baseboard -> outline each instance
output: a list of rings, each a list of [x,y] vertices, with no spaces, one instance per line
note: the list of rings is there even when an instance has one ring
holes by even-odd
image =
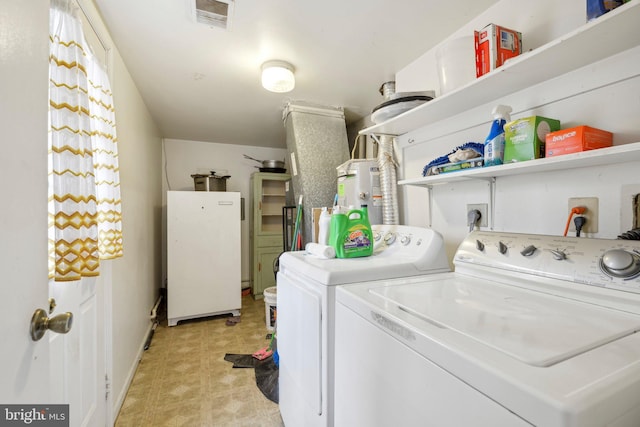
[[[113,409],[113,413],[116,414],[114,422],[117,418],[124,402],[127,393],[143,355],[146,342],[147,338],[151,331],[153,325],[150,323],[143,337],[142,342],[140,346],[136,356],[127,376],[123,387],[114,403]]]

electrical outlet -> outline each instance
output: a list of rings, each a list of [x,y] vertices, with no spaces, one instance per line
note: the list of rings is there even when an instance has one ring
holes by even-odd
[[[568,216],[574,207],[579,207],[581,206],[586,208],[585,214],[581,214],[588,220],[582,228],[582,233],[598,233],[598,224],[599,202],[597,197],[585,197],[583,198],[570,198],[568,201]],[[575,232],[575,224],[572,220],[579,215],[574,215],[571,221],[569,231]]]
[[[488,204],[484,203],[485,204],[467,204],[466,208],[466,212],[465,219],[468,218],[468,214],[473,210],[477,210],[481,213],[481,217],[479,222],[477,225],[480,227],[488,227]]]

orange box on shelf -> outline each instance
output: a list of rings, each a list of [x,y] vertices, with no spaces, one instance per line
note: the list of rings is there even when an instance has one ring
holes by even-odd
[[[476,64],[476,76],[479,77],[504,64],[506,60],[519,55],[522,53],[522,33],[512,30],[494,24],[490,24],[481,30],[474,33]]]
[[[588,126],[578,126],[572,128],[551,132],[546,135],[546,157],[549,157],[602,148],[612,146],[613,138],[613,133]]]

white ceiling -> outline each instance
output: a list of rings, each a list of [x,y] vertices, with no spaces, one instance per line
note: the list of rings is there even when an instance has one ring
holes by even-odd
[[[194,0],[95,0],[115,43],[163,136],[167,138],[281,148],[285,148],[285,134],[281,118],[283,106],[290,100],[344,107],[348,123],[368,115],[383,100],[378,90],[383,82],[393,80],[396,73],[495,2],[491,0],[442,1],[436,0],[236,0],[230,31],[195,23],[192,11]],[[260,68],[262,63],[273,59],[289,61],[296,69],[296,88],[291,92],[282,95],[268,92],[260,86]]]

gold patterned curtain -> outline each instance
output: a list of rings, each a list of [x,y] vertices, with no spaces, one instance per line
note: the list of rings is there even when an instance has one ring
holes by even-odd
[[[76,18],[77,8],[68,0],[51,0],[50,22],[49,111],[49,277],[58,281],[78,280],[82,277],[98,275],[99,259],[122,257],[121,211],[120,188],[113,103],[107,75],[93,56],[83,34],[81,22]]]
[[[121,222],[121,205],[119,171],[116,130],[115,123],[115,113],[110,85],[106,71],[95,61],[90,69],[89,84],[89,109],[91,117],[91,146],[92,144],[98,219],[98,246],[100,259],[111,259],[121,257],[123,253]]]

